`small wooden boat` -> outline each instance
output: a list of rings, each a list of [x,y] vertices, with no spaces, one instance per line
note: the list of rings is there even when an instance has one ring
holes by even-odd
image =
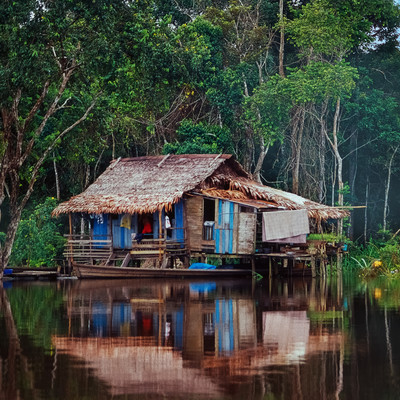
[[[78,278],[82,279],[93,278],[176,278],[202,278],[243,277],[250,278],[252,277],[252,273],[251,269],[167,269],[145,268],[122,267],[98,265],[78,264],[73,262],[73,269]]]

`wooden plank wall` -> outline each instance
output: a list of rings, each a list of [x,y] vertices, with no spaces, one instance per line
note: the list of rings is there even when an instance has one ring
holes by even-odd
[[[245,213],[241,212],[243,213],[239,213],[239,224],[238,235],[239,233],[238,242],[238,251],[237,249],[238,254],[253,254],[255,250],[256,230],[256,220],[257,218],[256,213]]]
[[[190,250],[193,251],[201,251],[202,238],[203,230],[203,222],[204,204],[202,196],[193,196],[186,199],[187,230],[188,234]]]

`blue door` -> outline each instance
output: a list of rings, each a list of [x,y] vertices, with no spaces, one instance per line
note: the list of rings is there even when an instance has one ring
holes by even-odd
[[[185,235],[184,234],[184,213],[183,202],[181,199],[179,202],[174,205],[175,209],[175,227],[174,232],[175,230],[175,235],[174,239],[178,241],[183,243]]]
[[[218,223],[215,232],[216,253],[225,254],[232,254],[233,250],[233,231],[234,209],[234,203],[224,200],[219,200],[218,207]]]

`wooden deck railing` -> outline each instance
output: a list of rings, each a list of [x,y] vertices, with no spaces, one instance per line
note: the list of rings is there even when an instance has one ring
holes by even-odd
[[[139,258],[156,257],[161,256],[165,254],[170,255],[178,255],[182,254],[186,251],[184,242],[177,240],[173,240],[161,238],[162,239],[144,239],[139,243],[133,240],[131,252],[132,258]]]
[[[157,239],[144,239],[139,243],[133,240],[131,249],[113,249],[111,235],[92,236],[76,234],[74,235],[65,235],[67,239],[64,252],[64,256],[69,260],[73,259],[75,262],[90,263],[98,261],[107,262],[117,256],[123,259],[125,255],[130,253],[132,259],[141,259],[163,257],[164,255],[171,256],[179,256],[184,255],[186,251],[184,240],[175,240],[171,239],[165,240],[165,238]]]
[[[131,251],[130,251],[132,258],[155,257],[161,256],[165,253],[166,245],[165,239],[144,239],[138,243],[135,241],[133,241]]]
[[[111,236],[105,235],[97,236],[81,235],[78,234],[74,235],[64,235],[67,237],[67,241],[64,252],[64,256],[69,259],[74,259],[74,261],[93,260],[97,260],[108,259],[112,253],[112,243]]]

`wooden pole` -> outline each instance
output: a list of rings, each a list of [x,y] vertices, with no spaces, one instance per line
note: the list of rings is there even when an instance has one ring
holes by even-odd
[[[70,234],[69,241],[69,246],[70,252],[69,263],[72,264],[73,260],[73,253],[72,236],[73,232],[72,219],[72,215],[73,214],[69,213],[69,236]]]
[[[271,279],[272,275],[272,257],[269,257],[269,279]]]
[[[316,276],[316,272],[315,257],[313,254],[311,257],[311,263],[312,277],[315,278]]]
[[[161,268],[162,256],[162,245],[161,247],[162,241],[162,210],[159,210],[159,260],[160,266]]]

